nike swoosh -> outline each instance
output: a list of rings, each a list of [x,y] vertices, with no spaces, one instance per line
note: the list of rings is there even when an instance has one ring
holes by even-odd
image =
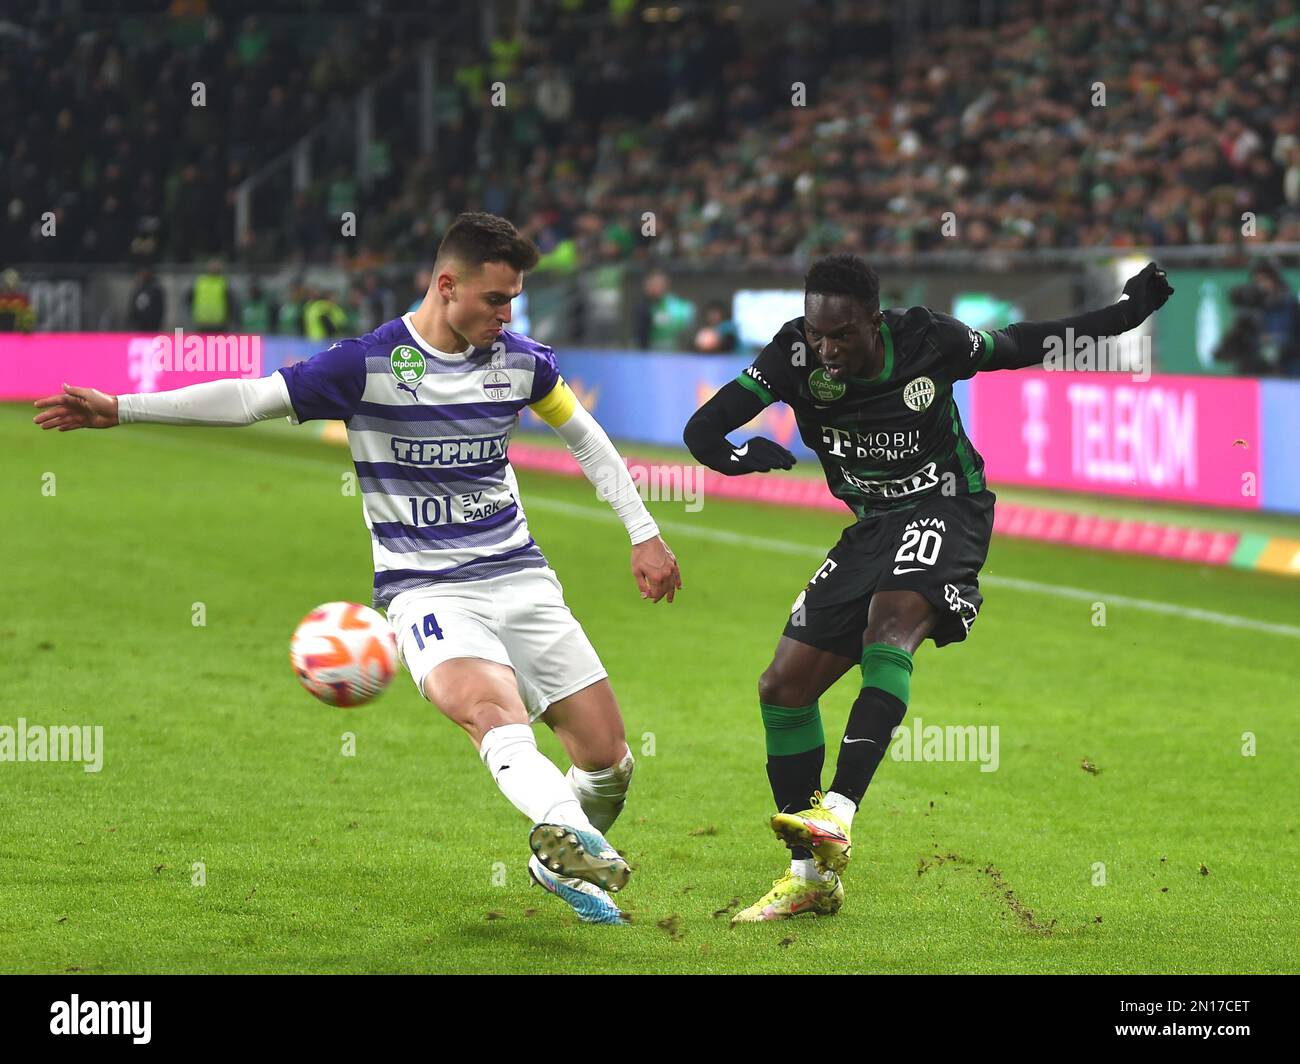
[[[733,457],[737,458],[744,457],[747,453],[749,445],[748,441],[745,445],[739,448],[735,448],[733,452]]]
[[[875,742],[875,740],[868,738],[864,738],[852,739],[846,736],[843,740],[843,743],[847,744],[851,743],[868,742]]]
[[[924,571],[924,567],[902,568],[896,568],[892,571],[896,575],[900,575],[913,572]]]

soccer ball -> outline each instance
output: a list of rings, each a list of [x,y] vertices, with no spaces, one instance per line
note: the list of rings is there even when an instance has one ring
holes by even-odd
[[[375,698],[391,681],[397,666],[397,644],[390,627],[381,615],[368,607],[349,602],[329,602],[318,607],[305,616],[294,632],[290,647],[290,660],[295,673],[306,690],[325,703],[338,706],[358,706]]]

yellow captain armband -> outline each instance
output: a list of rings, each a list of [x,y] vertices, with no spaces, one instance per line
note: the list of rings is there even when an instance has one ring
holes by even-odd
[[[532,410],[551,427],[558,428],[570,419],[578,405],[577,397],[561,377],[549,393],[530,406]]]

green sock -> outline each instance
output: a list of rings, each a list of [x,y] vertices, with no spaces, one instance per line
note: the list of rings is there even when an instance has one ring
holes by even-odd
[[[768,758],[767,771],[774,798],[779,812],[799,811],[808,807],[813,794],[820,789],[820,781],[825,752],[824,736],[818,702],[796,709],[759,703],[765,729]],[[807,859],[812,855],[801,849],[791,849],[794,859]]]

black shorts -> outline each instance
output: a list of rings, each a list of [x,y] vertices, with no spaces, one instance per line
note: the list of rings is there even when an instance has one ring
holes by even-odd
[[[791,639],[855,660],[861,656],[871,597],[876,591],[911,590],[924,595],[940,613],[931,637],[938,647],[965,639],[982,605],[977,576],[986,559],[993,525],[994,494],[987,490],[971,495],[937,496],[906,509],[869,515],[847,529],[796,600],[783,634]]]

